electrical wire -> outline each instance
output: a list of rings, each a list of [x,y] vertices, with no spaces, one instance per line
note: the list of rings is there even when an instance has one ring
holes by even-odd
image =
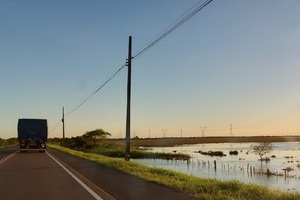
[[[53,133],[60,124],[61,122],[61,120],[59,120],[52,130],[51,129],[50,133]]]
[[[132,60],[137,58],[139,57],[167,36],[173,32],[187,21],[202,9],[212,1],[213,0],[208,0],[203,3],[199,5],[202,0],[196,4],[190,9],[186,12],[174,22],[170,25],[163,31],[150,42],[135,55],[133,56]],[[92,93],[89,95],[80,103],[73,109],[65,114],[65,116],[67,116],[71,114],[79,108],[84,104],[92,97],[97,93],[110,81],[127,65],[125,64],[124,64],[119,68],[103,83]]]
[[[84,104],[92,97],[100,90],[111,80],[127,65],[125,64],[123,64],[117,71],[112,74],[114,75],[112,75],[103,83],[92,93],[89,95],[79,104],[73,109],[65,114],[65,116],[67,116],[74,112],[75,111],[79,108]]]
[[[166,30],[152,40],[152,42],[148,43],[148,45],[137,53],[138,54],[134,55],[134,59],[135,59],[143,54],[152,47],[159,42],[164,38],[173,32],[177,29],[182,25],[196,14],[211,2],[214,0],[208,0],[201,4],[202,5],[197,6],[202,0],[199,2],[190,9],[185,13],[182,16],[169,26],[168,27],[170,28],[164,29]],[[191,10],[193,10],[189,13],[187,13]],[[194,9],[192,8],[197,7]],[[181,18],[183,19],[180,19]]]
[[[185,18],[183,17],[187,15],[187,13],[188,13],[199,4],[203,1],[201,0],[196,4],[183,14],[176,20],[163,30],[158,34],[150,41],[142,48],[137,51],[138,52],[135,57],[136,57],[140,56],[137,54],[140,54],[140,52],[144,51],[142,50],[149,46],[151,46],[152,43],[158,38],[162,35],[173,26],[177,23],[183,18]]]

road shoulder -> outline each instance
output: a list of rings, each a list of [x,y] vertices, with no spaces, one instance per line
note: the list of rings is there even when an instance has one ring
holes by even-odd
[[[137,200],[144,199],[142,200],[165,199],[179,200],[186,199],[190,199],[192,200],[196,198],[156,183],[146,181],[142,179],[119,171],[112,169],[106,167],[100,164],[90,161],[53,149],[49,148],[47,151],[56,158],[62,161],[67,166],[77,173],[89,180],[93,184],[108,194],[112,197],[119,200]]]

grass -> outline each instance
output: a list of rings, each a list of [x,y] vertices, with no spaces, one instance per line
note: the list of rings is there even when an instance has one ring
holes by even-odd
[[[191,158],[188,154],[174,153],[168,153],[148,152],[140,150],[134,149],[130,151],[130,157],[134,159],[154,159],[179,160],[188,160]],[[125,156],[124,149],[116,148],[96,148],[94,149],[86,150],[83,152],[89,153],[93,153],[102,155],[110,157],[120,158],[124,158]]]
[[[264,186],[252,184],[248,184],[233,180],[234,181],[223,181],[215,179],[203,178],[195,177],[181,173],[163,169],[154,167],[150,167],[134,162],[129,162],[119,158],[113,158],[91,153],[86,153],[69,149],[55,145],[48,145],[48,146],[73,155],[96,162],[111,168],[139,177],[148,181],[158,183],[190,195],[205,200],[291,200],[300,199],[300,193],[284,192],[278,189],[270,189]]]
[[[18,143],[18,140],[16,138],[4,139],[0,138],[0,148],[3,148],[14,145]]]

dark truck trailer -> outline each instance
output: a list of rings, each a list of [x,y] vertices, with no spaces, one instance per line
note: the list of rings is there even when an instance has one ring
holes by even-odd
[[[34,150],[38,150],[44,152],[45,152],[46,148],[46,144],[48,135],[47,119],[19,119],[18,122],[18,139],[20,146],[20,148],[21,152],[33,149]]]

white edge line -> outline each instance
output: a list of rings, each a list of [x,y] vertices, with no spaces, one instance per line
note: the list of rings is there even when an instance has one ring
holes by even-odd
[[[0,164],[1,164],[7,160],[15,155],[17,153],[13,153],[9,155],[0,160]]]
[[[46,152],[49,157],[50,157],[61,167],[74,179],[86,190],[96,199],[99,200],[104,200],[92,190],[84,183],[71,172],[58,161],[52,156],[47,152]]]

